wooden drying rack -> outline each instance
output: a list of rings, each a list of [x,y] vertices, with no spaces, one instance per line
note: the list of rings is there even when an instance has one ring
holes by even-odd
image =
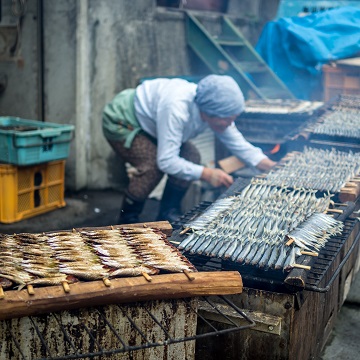
[[[31,285],[21,290],[10,290],[0,293],[0,320],[42,314],[57,311],[119,303],[180,298],[201,296],[237,294],[242,292],[243,286],[241,275],[238,271],[210,272],[190,272],[185,270],[181,273],[154,275],[143,274],[143,276],[96,280],[98,281],[83,281],[71,284],[65,282],[61,285],[38,287],[34,289]],[[106,230],[124,227],[142,228],[146,227],[159,229],[167,236],[172,235],[172,227],[168,221],[143,223],[124,225],[118,225],[106,227],[86,228],[74,229],[78,231],[91,229]]]

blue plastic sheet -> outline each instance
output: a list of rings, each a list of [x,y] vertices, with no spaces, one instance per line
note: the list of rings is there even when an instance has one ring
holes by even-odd
[[[355,56],[360,53],[360,8],[347,6],[302,17],[286,17],[266,24],[256,46],[257,51],[278,76],[299,99],[315,99],[321,90],[321,73],[322,65],[334,60]]]

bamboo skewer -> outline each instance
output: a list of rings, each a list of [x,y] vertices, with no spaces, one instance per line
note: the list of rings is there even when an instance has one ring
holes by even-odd
[[[35,293],[33,286],[29,284],[28,286],[27,284],[27,290],[29,295],[34,295]]]
[[[180,234],[181,235],[185,234],[186,233],[190,230],[192,229],[189,227],[187,227],[181,231]]]
[[[110,287],[111,285],[111,281],[107,278],[103,278],[103,283],[104,281],[105,286]]]
[[[191,281],[195,280],[195,277],[190,274],[187,270],[183,270],[183,271],[187,278]]]
[[[297,268],[308,270],[311,270],[311,266],[304,265],[298,264],[292,264],[292,267]]]
[[[68,282],[66,281],[62,281],[62,285],[65,292],[65,293],[69,293],[70,292],[70,288]]]
[[[302,255],[316,256],[320,255],[316,252],[313,252],[302,250],[300,251]]]
[[[150,277],[147,273],[143,272],[142,271],[142,276],[149,282],[153,281],[152,280],[151,275]]]
[[[169,242],[176,245],[179,245],[181,242],[170,240]]]
[[[0,299],[4,299],[5,297],[4,290],[3,292],[3,288],[0,284]]]
[[[286,243],[285,245],[288,246],[290,246],[294,241],[293,237],[292,239],[291,237]]]
[[[327,209],[327,211],[325,212],[338,213],[342,214],[343,212],[343,210],[339,209]]]

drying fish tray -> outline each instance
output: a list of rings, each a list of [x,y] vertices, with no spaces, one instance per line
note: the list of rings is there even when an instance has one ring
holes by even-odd
[[[199,269],[218,270],[224,269],[241,271],[245,286],[275,291],[290,292],[302,290],[306,287],[308,274],[312,274],[310,277],[318,279],[317,285],[311,284],[312,291],[321,291],[322,285],[319,281],[331,281],[328,279],[323,280],[319,273],[319,268],[323,268],[328,259],[333,259],[342,247],[344,240],[339,240],[340,237],[347,239],[356,229],[356,222],[351,222],[345,224],[342,236],[331,236],[324,248],[320,250],[318,256],[311,256],[305,253],[296,259],[297,266],[289,271],[261,268],[243,263],[239,263],[221,258],[211,257],[188,252],[184,251],[184,255]],[[180,244],[185,238],[186,231],[181,228],[181,222],[183,229],[190,222],[194,220],[208,209],[211,204],[205,203],[185,215],[180,219],[179,223],[171,238],[175,244]],[[355,203],[347,202],[331,210],[334,217],[339,221],[343,221],[351,215],[355,207]],[[225,198],[240,193],[246,183],[246,179],[237,179],[234,183],[220,198]]]
[[[12,223],[41,214],[60,208],[65,206],[64,195],[65,160],[59,160],[41,164],[21,167],[8,164],[0,164],[0,222],[5,223]]]
[[[355,109],[360,110],[360,95],[355,95],[339,94],[339,95],[331,99],[324,104],[324,108],[327,109],[331,110],[338,109]]]
[[[17,357],[25,360],[46,359],[72,359],[105,356],[110,359],[120,359],[122,354],[131,352],[131,358],[136,359],[164,357],[183,359],[193,359],[195,354],[195,340],[209,336],[224,334],[246,329],[255,325],[251,318],[223,296],[242,293],[242,279],[239,272],[189,272],[169,273],[165,271],[157,275],[142,274],[141,276],[116,278],[72,283],[38,287],[29,287],[18,290],[5,290],[0,297],[1,308],[0,313],[0,358]],[[214,326],[207,333],[196,334],[197,319],[202,317],[198,310],[198,303],[205,303],[228,322],[229,318],[214,301],[217,297],[222,298],[242,321],[231,321],[231,326],[226,329]],[[160,228],[169,235],[172,229],[168,222],[126,225],[127,229]],[[102,228],[82,228],[75,231],[90,231],[115,230],[113,226]]]
[[[290,140],[294,140],[299,139],[303,141],[316,141],[340,143],[337,145],[341,145],[341,143],[348,144],[353,144],[355,145],[359,143],[360,139],[358,136],[354,136],[354,133],[349,129],[347,135],[341,134],[342,128],[340,128],[344,126],[344,123],[339,124],[339,134],[336,134],[336,130],[331,130],[335,133],[331,134],[323,133],[316,133],[316,128],[326,121],[330,121],[330,119],[338,114],[343,116],[347,116],[352,119],[352,122],[356,120],[352,113],[356,114],[358,121],[352,125],[353,130],[358,129],[360,125],[360,112],[357,108],[357,111],[351,110],[347,111],[342,110],[340,111],[329,110],[325,112],[322,116],[312,119],[304,124],[294,132],[292,132],[285,137]]]
[[[69,153],[69,149],[72,133],[74,129],[74,125],[64,125],[11,117],[0,117],[0,161],[3,162],[21,166],[30,165],[67,158]]]
[[[341,121],[339,125],[339,130],[337,133],[335,123],[334,123],[330,134],[324,133],[317,133],[315,129],[324,121],[330,121],[329,118],[336,115],[336,113],[349,115],[354,114],[359,118],[360,110],[360,96],[352,95],[340,95],[329,101],[324,104],[321,116],[314,116],[302,124],[296,129],[288,133],[285,138],[288,150],[302,151],[305,146],[308,146],[316,148],[328,149],[335,148],[341,151],[347,152],[349,151],[356,152],[360,151],[359,137],[354,135],[350,128],[345,135],[342,129],[343,125]],[[357,130],[360,125],[353,117],[350,117],[351,121],[355,122],[352,129]]]
[[[167,240],[167,235],[157,228],[124,225],[122,226],[111,226],[107,228],[85,228],[62,231],[53,231],[46,233],[38,233],[0,234],[0,274],[2,288],[7,292],[16,286],[32,288],[36,286],[63,285],[66,293],[70,291],[69,284],[75,284],[79,281],[86,281],[103,280],[104,285],[111,284],[110,279],[132,276],[143,276],[151,282],[151,276],[161,273],[177,273],[181,272],[185,274],[196,271],[195,267],[174,247]],[[156,224],[161,226],[161,222]]]
[[[350,177],[344,181],[344,183],[341,188],[337,191],[333,191],[330,189],[319,189],[318,187],[308,186],[303,183],[300,187],[313,189],[318,191],[318,195],[324,194],[329,191],[333,194],[333,201],[338,202],[345,202],[347,201],[356,202],[360,195],[360,174],[356,174],[354,177]],[[260,175],[259,178],[263,178],[268,179],[271,175],[276,177],[283,168],[285,166],[293,160],[300,156],[305,152],[292,151],[282,158],[274,168],[274,169],[270,171],[270,175],[266,174]],[[334,151],[339,154],[346,154],[350,157],[350,153],[344,152],[334,148],[330,149],[325,149],[329,151]],[[321,156],[320,150],[321,151],[325,150],[321,148],[312,148],[304,148],[310,151],[318,151]],[[329,182],[334,176],[336,179],[336,168],[330,177],[328,174],[328,178]],[[282,182],[282,184],[290,188],[293,187],[285,182]],[[358,154],[354,154],[354,156],[358,156]],[[301,180],[298,176],[297,180]],[[323,159],[320,157],[319,161]]]

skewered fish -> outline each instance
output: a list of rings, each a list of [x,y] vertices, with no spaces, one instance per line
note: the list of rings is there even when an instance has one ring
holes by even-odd
[[[314,190],[309,190],[301,188],[291,190],[283,186],[279,188],[275,187],[269,181],[255,178],[239,195],[213,203],[210,209],[210,217],[206,211],[201,215],[202,221],[195,220],[185,225],[194,230],[178,247],[185,252],[227,259],[247,265],[259,266],[263,268],[288,269],[294,265],[296,257],[300,255],[300,249],[317,250],[324,245],[329,237],[341,231],[343,224],[322,213],[330,206],[331,194],[325,194],[321,197],[317,197]],[[294,243],[289,248],[286,244],[290,237]],[[224,209],[223,204],[228,204]]]
[[[315,134],[321,134],[331,136],[345,137],[356,138],[360,139],[360,113],[359,109],[352,109],[348,108],[346,109],[339,109],[325,114],[319,119],[314,123],[308,125],[305,131],[311,132]]]
[[[285,185],[292,188],[297,188],[304,187],[308,189],[314,189],[324,191],[329,191],[333,193],[339,192],[349,180],[359,174],[360,170],[360,153],[344,152],[338,151],[334,149],[330,150],[325,150],[306,147],[302,153],[297,153],[284,163],[282,167],[271,171],[267,174],[266,178],[269,183],[275,186],[281,186]]]
[[[124,276],[135,276],[145,274],[157,274],[161,269],[171,272],[196,271],[195,267],[174,247],[167,241],[166,236],[159,231],[150,228],[140,229],[122,227],[118,229],[104,230],[65,231],[33,234],[0,235],[0,279],[5,288],[14,283],[22,287],[28,285],[56,285],[65,282],[71,283],[80,280],[93,280]]]

